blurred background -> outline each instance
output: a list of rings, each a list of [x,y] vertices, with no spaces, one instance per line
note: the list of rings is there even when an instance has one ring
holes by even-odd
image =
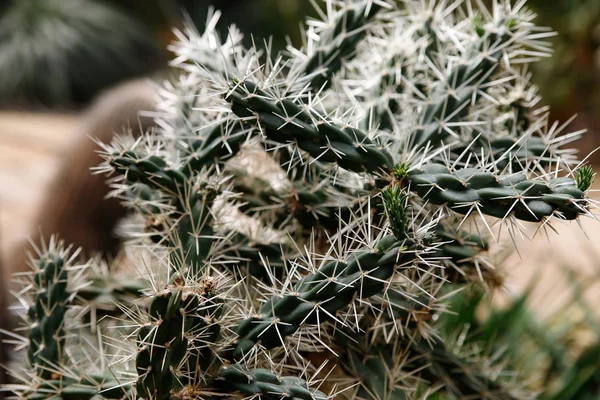
[[[103,200],[107,192],[103,177],[89,175],[89,168],[99,163],[91,137],[108,142],[114,133],[130,129],[135,133],[152,125],[151,121],[138,118],[137,111],[152,109],[154,88],[147,82],[169,78],[167,45],[173,38],[172,30],[188,18],[202,30],[209,7],[214,6],[223,12],[221,27],[225,30],[233,22],[245,33],[249,45],[252,37],[259,42],[272,36],[274,49],[283,49],[288,41],[300,46],[300,26],[305,16],[315,13],[308,0],[4,0],[0,4],[0,236],[1,284],[8,286],[8,274],[26,269],[24,255],[28,239],[56,233],[88,252],[113,252],[119,247],[112,228],[125,212],[116,202]],[[576,145],[585,154],[600,146],[600,0],[529,0],[528,5],[538,13],[537,24],[550,27],[560,34],[552,39],[556,55],[535,65],[533,75],[545,103],[551,106],[553,118],[563,123],[576,113],[578,117],[570,126],[570,132],[585,128],[589,131]],[[600,224],[584,223],[589,240],[576,224],[560,226],[561,236],[548,239],[539,235],[531,242],[523,242],[507,264],[508,288],[517,292],[526,287],[534,274],[541,283],[531,301],[547,312],[552,293],[567,284],[561,269],[565,265],[574,268],[581,277],[598,276],[600,269],[597,247],[600,243]],[[599,300],[600,290],[592,285],[585,294]],[[591,159],[597,166],[600,162],[599,151]]]

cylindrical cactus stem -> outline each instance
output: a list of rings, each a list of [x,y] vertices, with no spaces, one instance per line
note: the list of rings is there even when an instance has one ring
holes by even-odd
[[[77,290],[76,303],[91,307],[98,316],[107,315],[118,315],[123,314],[122,307],[128,305],[133,305],[133,302],[142,296],[144,290],[148,289],[149,285],[144,279],[122,278],[117,279],[109,275],[97,275],[91,277],[88,284]]]
[[[348,346],[342,356],[341,362],[344,369],[348,373],[360,383],[357,388],[354,397],[359,399],[368,400],[407,400],[407,393],[397,385],[396,386],[394,373],[390,366],[392,363],[389,359],[394,355],[388,349],[384,349],[384,352],[379,352],[380,348],[374,346],[364,353]]]
[[[199,382],[213,360],[212,350],[208,344],[215,341],[220,331],[219,325],[215,321],[221,311],[221,303],[207,287],[204,292],[176,285],[183,279],[175,278],[175,285],[170,285],[163,291],[153,297],[149,305],[149,322],[140,329],[138,335],[139,347],[136,362],[138,377],[136,385],[138,396],[147,399],[168,399],[174,392],[190,382]]]
[[[307,85],[314,93],[329,86],[332,78],[342,67],[347,60],[355,51],[357,46],[365,36],[368,31],[368,24],[378,13],[383,8],[381,4],[370,1],[366,1],[364,6],[357,8],[353,5],[345,7],[334,23],[333,28],[321,32],[318,47],[310,57],[301,65],[300,74],[308,77]]]
[[[225,365],[219,370],[218,377],[215,382],[215,387],[225,394],[234,394],[239,393],[246,397],[258,397],[269,400],[279,400],[283,398],[293,400],[324,400],[329,399],[327,395],[317,390],[310,388],[305,380],[295,377],[280,376],[272,371],[265,369],[254,369],[250,370],[239,364]]]
[[[124,385],[116,381],[112,375],[108,374],[103,375],[95,374],[87,374],[78,380],[68,377],[64,377],[60,380],[45,380],[40,382],[31,393],[24,393],[24,397],[30,400],[60,399],[69,400],[88,400],[98,396],[107,399],[121,399],[129,396],[130,389],[130,385]]]
[[[261,125],[265,134],[269,139],[281,143],[296,143],[298,147],[323,163],[336,163],[343,168],[357,172],[373,172],[392,169],[393,159],[387,151],[375,143],[363,132],[358,129],[348,127],[340,129],[333,124],[328,123],[325,117],[318,115],[314,111],[309,114],[305,109],[303,104],[289,100],[280,100],[264,91],[251,81],[247,80],[240,82],[234,82],[231,89],[226,98],[232,105],[232,111],[240,118],[255,117]]]
[[[309,58],[302,64],[297,72],[301,78],[307,80],[306,84],[311,91],[316,92],[329,85],[333,77],[341,68],[344,60],[349,58],[366,34],[365,24],[372,20],[383,7],[379,4],[365,2],[365,5],[358,9],[353,6],[348,6],[342,11],[331,29],[324,30],[320,35],[319,46]],[[216,160],[222,161],[227,158],[236,154],[246,138],[246,133],[238,127],[228,127],[224,124],[219,124],[213,128],[201,130],[198,134],[200,138],[190,142],[187,151],[187,161],[181,168],[181,173],[188,174],[192,171],[198,171],[204,167],[209,166]],[[187,112],[187,108],[183,112],[182,119],[186,119]],[[212,64],[210,70],[216,73],[224,73],[221,71],[215,71]]]
[[[402,55],[396,54],[389,61],[386,69],[382,73],[379,85],[379,91],[383,101],[379,101],[375,108],[375,117],[379,124],[379,129],[390,131],[394,129],[394,116],[400,112],[402,107],[401,101],[398,97],[404,90],[401,74],[401,67],[403,59]]]
[[[489,248],[487,240],[476,234],[463,231],[453,231],[450,226],[440,224],[436,229],[436,234],[439,240],[444,242],[432,256],[443,258],[442,262],[446,267],[444,276],[450,283],[467,283],[479,281],[491,287],[500,287],[503,283],[503,279],[487,260],[481,259]]]
[[[213,228],[214,220],[210,207],[211,207],[217,194],[212,189],[204,188],[197,191],[190,191],[186,197],[187,197],[183,210],[174,224],[172,231],[169,233],[170,247],[172,251],[171,257],[172,263],[176,270],[181,271],[189,269],[193,276],[199,277],[203,274],[204,262],[209,254],[214,238],[214,232]]]
[[[424,108],[420,118],[420,125],[412,133],[411,141],[414,146],[424,147],[428,142],[436,146],[449,136],[449,132],[442,127],[447,123],[458,121],[469,113],[469,103],[473,102],[478,90],[485,90],[480,86],[489,80],[493,71],[496,69],[502,58],[502,44],[510,40],[511,35],[507,33],[500,35],[498,33],[485,31],[477,47],[479,51],[486,51],[485,56],[479,56],[474,60],[467,63],[457,64],[450,72],[445,82],[440,81],[431,94],[433,100]],[[508,29],[500,25],[500,29]]]
[[[485,371],[478,362],[475,366],[470,360],[448,350],[442,341],[432,344],[416,338],[406,338],[402,339],[413,356],[415,369],[420,371],[419,376],[428,382],[444,384],[444,390],[460,398],[483,398],[499,400],[515,400],[520,399],[519,390],[514,391],[509,387],[502,384],[497,378]]]
[[[64,320],[71,295],[67,289],[68,283],[68,273],[65,265],[69,256],[69,249],[56,249],[52,248],[47,253],[43,254],[37,262],[37,270],[32,280],[33,296],[33,301],[27,312],[30,329],[28,334],[29,344],[27,351],[27,357],[37,376],[44,379],[51,379],[63,363],[65,339]]]
[[[201,273],[202,266],[210,251],[214,236],[213,226],[214,220],[211,210],[212,204],[218,193],[214,189],[202,184],[197,187],[191,187],[189,183],[184,184],[174,183],[180,193],[173,197],[173,193],[167,194],[164,199],[160,199],[161,194],[159,189],[145,183],[137,183],[127,194],[131,201],[141,213],[148,218],[146,228],[148,235],[152,241],[166,245],[171,248],[171,261],[176,270],[191,268]],[[155,203],[164,203],[164,208],[158,207]]]
[[[309,230],[318,225],[328,228],[337,228],[339,221],[340,208],[345,211],[342,206],[331,201],[327,204],[329,197],[322,188],[318,187],[311,189],[302,181],[293,181],[290,187],[275,191],[270,184],[258,177],[247,176],[243,177],[237,175],[233,190],[241,193],[239,208],[241,212],[254,213],[276,228],[293,218],[305,229]]]
[[[281,276],[284,269],[284,263],[285,255],[281,248],[287,245],[275,243],[260,243],[253,241],[248,237],[241,233],[237,233],[229,240],[236,245],[232,252],[236,253],[242,261],[242,266],[244,261],[247,263],[248,271],[250,275],[259,279],[267,278],[269,274],[266,268],[269,268],[275,276]]]
[[[399,114],[403,107],[402,100],[399,96],[406,91],[406,81],[410,79],[410,83],[416,89],[426,95],[427,93],[427,86],[415,77],[420,74],[427,75],[422,71],[428,68],[427,63],[417,63],[409,68],[414,70],[410,77],[402,76],[403,67],[412,60],[394,49],[394,53],[384,66],[379,84],[379,100],[374,110],[373,114],[375,119],[379,124],[379,129],[389,131],[393,131],[395,117]],[[414,37],[429,39],[423,51],[426,56],[433,60],[435,51],[436,53],[440,40],[433,26],[433,16],[429,16],[423,23],[422,27],[414,32]]]
[[[567,178],[552,178],[548,182],[538,179],[530,180],[522,173],[498,176],[490,172],[484,172],[478,168],[466,168],[452,171],[442,164],[430,164],[409,173],[407,181],[412,191],[416,192],[422,199],[432,204],[445,205],[461,214],[469,214],[478,210],[483,214],[499,218],[504,218],[512,215],[518,219],[533,222],[538,222],[554,216],[567,220],[573,220],[587,213],[587,200],[583,191],[578,188],[574,180]]]
[[[227,124],[223,123],[209,129],[206,128],[197,133],[198,138],[190,142],[184,152],[184,161],[180,169],[181,174],[189,176],[195,171],[200,171],[219,162],[224,162],[234,156],[238,153],[247,136],[247,132],[242,129],[241,125],[228,126]]]
[[[115,151],[104,156],[108,159],[110,165],[120,174],[124,176],[128,182],[133,183],[139,182],[147,185],[154,189],[175,195],[180,194],[186,182],[186,177],[178,170],[170,167],[164,159],[155,155],[148,155],[138,151],[130,150],[123,151]]]
[[[398,240],[391,235],[381,240],[376,251],[366,250],[351,254],[347,262],[331,261],[324,264],[315,272],[306,276],[298,282],[289,294],[273,296],[261,307],[257,315],[242,321],[236,328],[237,338],[231,355],[233,359],[240,359],[258,343],[268,349],[283,345],[282,339],[295,333],[302,325],[328,322],[335,313],[351,304],[356,296],[364,299],[379,293],[384,289],[386,283],[398,269],[412,264],[424,245],[410,239]]]
[[[554,146],[541,137],[533,136],[526,138],[514,136],[506,136],[490,140],[483,138],[478,139],[475,144],[466,144],[452,147],[453,152],[457,154],[462,154],[467,150],[472,154],[479,156],[483,147],[494,163],[497,170],[504,170],[510,163],[512,172],[520,170],[534,161],[540,165],[545,166],[556,160],[556,153],[559,146]],[[474,162],[477,162],[475,157]]]

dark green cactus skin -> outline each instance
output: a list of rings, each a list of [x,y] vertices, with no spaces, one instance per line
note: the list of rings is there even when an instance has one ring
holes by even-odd
[[[322,265],[316,273],[308,275],[298,282],[294,289],[295,295],[274,296],[259,309],[259,316],[248,318],[239,324],[236,331],[238,338],[231,355],[235,359],[240,359],[258,343],[268,349],[281,346],[281,339],[294,333],[304,324],[313,324],[327,322],[338,311],[351,303],[356,295],[366,299],[384,290],[384,282],[392,277],[399,266],[412,262],[420,245],[406,240],[399,241],[390,236],[381,240],[378,251],[365,251],[354,253],[347,263],[333,261]],[[320,307],[324,312],[318,312]]]
[[[239,245],[234,251],[239,256],[242,261],[246,261],[250,276],[260,279],[264,279],[269,276],[265,268],[267,265],[276,277],[281,276],[284,266],[284,253],[282,250],[282,245],[285,249],[286,245],[275,243],[266,244],[253,242],[247,237],[240,233],[236,233],[237,241],[234,237],[233,241]]]
[[[118,315],[122,314],[121,307],[131,303],[142,296],[144,290],[148,289],[149,285],[145,281],[140,279],[126,278],[115,279],[110,276],[101,275],[90,278],[91,284],[79,289],[77,293],[76,301],[86,305],[92,305],[97,311],[97,315],[101,316],[108,315]]]
[[[485,371],[476,363],[453,353],[447,349],[443,343],[430,343],[419,337],[400,336],[393,343],[385,344],[372,344],[366,340],[359,346],[348,341],[349,332],[345,336],[339,335],[338,345],[345,345],[343,354],[341,359],[342,367],[361,382],[358,397],[366,399],[392,399],[403,400],[411,397],[401,390],[402,385],[395,385],[397,377],[398,361],[393,359],[393,355],[403,354],[402,370],[415,371],[415,379],[422,380],[424,385],[431,383],[440,383],[444,385],[443,390],[458,398],[504,400],[516,400],[522,398],[517,395],[513,394],[493,377],[487,375]]]
[[[321,38],[320,42],[326,44],[321,48],[317,49],[313,55],[306,61],[301,71],[303,75],[311,75],[307,85],[315,92],[328,87],[331,82],[331,78],[336,72],[340,70],[345,59],[355,51],[356,47],[363,39],[367,31],[365,27],[371,19],[373,19],[382,8],[382,6],[372,2],[367,10],[368,5],[356,10],[349,7],[344,11],[336,21],[333,29],[328,34]],[[313,75],[318,69],[325,69],[321,73]]]
[[[64,319],[69,301],[70,294],[67,290],[68,274],[65,265],[65,261],[60,255],[49,253],[38,261],[38,271],[33,278],[34,300],[27,313],[31,326],[28,336],[29,340],[29,345],[27,353],[29,363],[35,370],[38,377],[45,379],[50,379],[57,367],[62,361],[65,342]]]
[[[407,78],[398,76],[396,71],[400,70],[405,60],[401,54],[394,54],[387,63],[387,67],[383,72],[379,86],[379,91],[385,101],[375,109],[375,116],[377,121],[379,121],[379,129],[388,131],[392,131],[394,127],[394,116],[398,114],[402,108],[401,100],[397,97],[404,92],[405,88],[404,82]],[[424,54],[431,59],[435,59],[435,52],[438,51],[438,43],[439,39],[435,31],[432,26],[433,20],[431,16],[424,21],[423,26],[415,31],[415,35],[421,38],[428,37],[429,41],[424,50]],[[427,86],[419,79],[413,76],[411,81],[415,88],[424,94],[427,94]],[[418,66],[414,66],[417,70],[426,69],[426,64],[423,64],[423,69]]]
[[[498,65],[502,56],[502,50],[499,49],[469,64],[459,64],[453,68],[445,82],[440,82],[433,91],[431,95],[432,101],[422,112],[420,120],[421,126],[413,131],[412,143],[418,147],[424,147],[428,142],[436,146],[448,137],[449,133],[442,129],[442,122],[448,123],[458,121],[469,113],[469,104],[478,91],[483,89],[478,86],[487,81],[492,72]],[[499,36],[495,33],[485,33],[480,44],[480,51],[487,50],[492,44],[495,48],[510,39],[511,35],[507,34]],[[448,88],[454,88],[450,93]]]
[[[379,122],[379,129],[388,131],[392,131],[394,126],[394,116],[401,111],[401,102],[396,96],[400,94],[404,91],[403,85],[398,81],[399,77],[396,76],[396,70],[399,69],[402,62],[402,57],[396,54],[388,63],[388,68],[383,72],[379,86],[380,93],[385,94],[387,93],[387,97],[385,103],[380,105],[375,109],[376,117]]]
[[[327,122],[320,116],[313,112],[309,114],[301,104],[287,100],[278,101],[260,89],[253,82],[247,81],[234,83],[231,90],[226,99],[232,104],[232,110],[239,118],[257,117],[268,138],[280,143],[294,142],[311,156],[318,159],[324,163],[336,163],[343,168],[357,172],[373,172],[390,169],[393,165],[393,160],[390,154],[372,141],[365,133],[357,129],[348,127],[341,129]],[[313,121],[323,121],[318,124]]]
[[[383,316],[388,320],[392,319],[406,327],[416,327],[419,321],[431,319],[431,312],[430,307],[432,300],[424,296],[412,296],[409,298],[393,290],[389,290],[385,292],[385,296],[374,296],[369,301],[375,306],[366,311],[366,314],[372,317],[379,318]]]
[[[171,394],[189,381],[193,382],[201,378],[201,374],[208,368],[213,361],[212,350],[206,346],[192,346],[188,337],[197,338],[205,343],[214,341],[219,334],[220,326],[212,321],[221,310],[220,302],[179,288],[173,288],[158,294],[151,300],[148,312],[152,321],[141,329],[137,336],[140,346],[136,359],[138,378],[136,385],[138,396],[147,399],[168,399]]]
[[[194,275],[199,276],[204,268],[204,262],[208,255],[213,241],[213,220],[210,208],[214,199],[214,193],[209,193],[191,192],[189,195],[189,206],[184,210],[183,214],[176,223],[176,228],[172,236],[171,240],[175,245],[171,247],[175,250],[172,255],[173,265],[179,270],[189,268]]]
[[[380,353],[378,348],[372,348],[368,353],[363,355],[353,349],[349,349],[344,353],[341,361],[345,369],[360,382],[360,386],[356,394],[357,398],[368,400],[408,400],[406,394],[399,388],[394,386],[394,379],[389,370],[388,365],[392,364],[391,360],[385,360],[394,353]]]
[[[296,377],[280,377],[269,370],[263,369],[259,369],[249,370],[238,364],[234,364],[221,367],[218,374],[218,379],[215,383],[217,388],[223,388],[228,394],[237,391],[246,396],[258,396],[263,399],[272,400],[279,400],[283,399],[296,400],[324,400],[328,398],[325,394],[317,390],[313,390],[309,389],[306,381]]]
[[[186,181],[186,177],[180,172],[174,169],[169,168],[166,162],[163,158],[153,155],[144,155],[131,150],[113,154],[111,160],[111,164],[119,174],[126,176],[127,180],[132,183],[139,182],[143,183],[154,189],[169,192],[177,195],[185,185]]]
[[[300,74],[304,76],[311,75],[307,83],[309,88],[313,91],[318,91],[324,86],[328,86],[332,77],[339,71],[342,65],[342,61],[351,55],[358,44],[363,39],[366,32],[362,27],[380,11],[382,7],[373,3],[367,13],[366,6],[356,11],[350,8],[341,14],[336,23],[334,29],[321,39],[321,43],[326,43],[323,48],[318,49],[305,63],[301,69]],[[194,171],[198,171],[205,167],[210,165],[217,160],[222,162],[230,156],[235,155],[246,138],[245,132],[238,129],[225,135],[223,125],[219,125],[211,129],[203,130],[198,133],[199,139],[193,140],[189,145],[187,161],[180,171],[185,174]],[[183,112],[183,120],[190,110],[186,108]],[[313,74],[319,69],[323,70],[318,74]],[[221,73],[221,71],[212,71],[216,73]]]
[[[501,171],[510,164],[514,172],[524,167],[529,161],[534,160],[538,162],[542,165],[547,165],[548,162],[555,159],[555,151],[543,138],[534,136],[524,139],[519,137],[507,136],[506,137],[495,139],[490,141],[484,138],[477,141],[474,145],[469,147],[470,151],[479,155],[482,147],[485,151],[485,153],[491,155],[495,161],[496,168]],[[462,154],[467,148],[466,144],[465,146],[455,146],[451,149],[457,154]],[[503,155],[504,159],[500,159]]]
[[[502,277],[492,268],[486,263],[475,263],[473,258],[483,255],[489,248],[488,241],[476,234],[462,231],[458,232],[453,232],[450,227],[446,228],[439,224],[436,230],[436,234],[439,240],[444,242],[432,256],[440,258],[445,266],[445,277],[449,282],[457,284],[482,283],[494,287],[501,286],[503,281]]]
[[[181,168],[181,173],[189,176],[195,171],[199,171],[216,163],[223,162],[238,153],[241,146],[246,139],[246,133],[238,125],[231,128],[232,132],[225,133],[226,127],[224,123],[209,130],[208,129],[202,130],[197,134],[199,138],[192,141],[186,150],[185,161]]]
[[[40,383],[32,393],[26,393],[25,397],[29,400],[43,400],[47,399],[66,400],[87,400],[99,395],[103,398],[110,399],[120,399],[128,396],[130,389],[129,385],[123,385],[119,383],[109,374],[104,375],[90,374],[78,380],[70,378],[64,377],[60,380],[45,380]]]
[[[454,261],[459,261],[459,260],[472,257],[484,251],[488,250],[489,246],[488,242],[480,236],[476,234],[465,232],[451,232],[447,230],[439,224],[436,230],[437,238],[443,241],[450,241],[450,243],[441,246],[444,256],[450,257]]]
[[[308,77],[308,82],[301,82],[314,92],[329,86],[332,78],[341,68],[344,60],[351,56],[357,46],[365,36],[366,30],[361,28],[383,8],[377,4],[371,4],[368,10],[366,6],[359,10],[348,8],[338,18],[333,29],[328,32],[321,38],[322,48],[317,49],[313,55],[303,64],[299,72],[300,76]],[[208,130],[203,130],[198,133],[199,139],[192,141],[189,145],[187,161],[180,171],[184,174],[199,170],[217,161],[221,162],[236,154],[246,138],[245,132],[237,128],[228,134],[224,133],[225,125],[220,125]],[[182,109],[184,118],[191,111]],[[223,73],[220,71],[212,71],[216,73]],[[320,69],[320,73],[314,74]]]
[[[317,225],[330,229],[336,229],[339,224],[338,214],[348,212],[344,209],[340,210],[336,207],[323,205],[328,201],[328,195],[318,187],[313,190],[309,189],[303,181],[293,181],[290,189],[280,193],[274,190],[268,183],[257,177],[247,176],[242,181],[236,180],[233,190],[241,194],[239,209],[247,214],[255,212],[269,224],[275,227],[283,226],[293,218],[305,229],[310,230]],[[272,207],[279,204],[277,208]]]
[[[452,172],[442,165],[438,164],[430,164],[424,166],[419,170],[412,171],[407,178],[412,190],[429,203],[439,205],[446,205],[458,213],[465,214],[471,212],[471,206],[476,203],[483,214],[499,218],[503,218],[513,214],[517,219],[533,222],[540,222],[544,218],[554,215],[558,215],[566,220],[573,220],[587,211],[579,203],[585,198],[584,193],[578,188],[573,180],[568,178],[559,178],[551,179],[547,184],[538,180],[528,180],[524,174],[518,173],[499,178],[492,173],[484,172],[477,168],[466,168]]]
[[[420,377],[430,382],[441,382],[445,384],[444,390],[460,398],[483,398],[493,400],[517,400],[521,397],[512,394],[492,377],[486,375],[479,366],[451,352],[440,342],[431,345],[422,341],[414,340],[407,344],[411,352],[415,355],[415,363],[422,367]]]
[[[169,167],[166,161],[160,157],[152,155],[145,155],[130,150],[112,155],[111,164],[117,172],[125,176],[128,182],[141,184],[134,195],[140,198],[152,198],[152,191],[159,191],[172,197],[170,199],[177,210],[177,218],[176,226],[169,238],[172,246],[176,250],[171,256],[174,265],[177,269],[181,270],[188,266],[199,273],[204,261],[208,254],[213,240],[212,216],[210,212],[210,207],[216,194],[205,188],[192,189],[188,187],[188,180],[184,174],[178,170]],[[143,210],[150,213],[154,210]]]
[[[328,86],[331,79],[340,69],[342,65],[342,61],[352,54],[357,45],[363,38],[366,31],[360,28],[377,14],[382,7],[373,3],[367,13],[366,7],[357,11],[349,9],[342,13],[336,23],[334,28],[326,37],[322,38],[322,43],[329,43],[317,50],[306,62],[301,69],[300,74],[304,76],[311,75],[307,83],[309,88],[314,91],[318,91],[322,86]],[[212,165],[215,161],[222,162],[234,155],[239,151],[241,144],[246,140],[246,133],[238,127],[232,127],[232,132],[225,134],[226,125],[222,124],[213,128],[202,130],[197,134],[199,138],[190,142],[187,150],[186,161],[179,172],[188,175],[194,171],[199,171],[203,168]],[[186,108],[183,112],[183,120],[190,110]],[[319,69],[324,69],[318,74],[313,73]],[[212,71],[216,73],[222,73],[219,71]]]

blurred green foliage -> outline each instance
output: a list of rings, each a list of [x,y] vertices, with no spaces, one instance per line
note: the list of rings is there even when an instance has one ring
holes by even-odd
[[[481,318],[480,307],[486,308],[490,303],[481,290],[472,288],[452,298],[451,313],[445,314],[439,322],[446,337],[455,339],[456,347],[473,349],[473,354],[479,353],[498,357],[508,361],[508,368],[530,378],[529,384],[541,400],[594,400],[600,398],[600,319],[585,298],[586,291],[595,289],[600,281],[597,276],[586,280],[586,288],[574,271],[565,267],[566,277],[570,284],[571,295],[569,300],[547,318],[542,319],[530,304],[529,299],[535,288],[536,279],[532,279],[532,286],[505,308],[492,308],[486,317]]]
[[[545,102],[555,106],[565,107],[572,112],[581,111],[596,112],[600,107],[600,0],[529,0],[528,4],[538,15],[538,25],[547,26],[559,34],[552,39],[556,52],[552,58],[536,64],[535,80],[541,88],[541,92]]]

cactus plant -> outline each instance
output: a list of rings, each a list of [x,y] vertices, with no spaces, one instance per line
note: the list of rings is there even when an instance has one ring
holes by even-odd
[[[149,28],[117,6],[101,2],[85,0],[12,0],[4,3],[0,19],[0,50],[3,55],[0,59],[0,71],[3,78],[0,91],[0,104],[5,107],[25,106],[64,107],[85,105],[103,90],[124,80],[153,72],[160,65],[162,55]]]
[[[212,14],[202,35],[192,28],[176,32],[174,67],[180,68],[180,78],[161,87],[154,117],[158,128],[137,139],[125,135],[101,147],[105,162],[96,171],[110,173],[113,193],[137,211],[125,226],[131,242],[133,269],[115,265],[112,273],[138,270],[146,286],[116,279],[108,292],[97,290],[99,269],[73,267],[60,270],[82,282],[59,296],[61,308],[52,314],[52,338],[60,353],[42,357],[35,342],[22,342],[35,355],[24,369],[37,377],[32,385],[27,378],[13,390],[22,397],[79,398],[124,396],[148,399],[207,398],[323,399],[327,398],[392,399],[448,398],[533,399],[525,378],[503,373],[497,360],[455,350],[440,321],[451,309],[455,290],[467,284],[486,290],[502,285],[502,277],[487,254],[494,218],[514,236],[526,221],[545,229],[557,221],[577,220],[593,215],[595,203],[588,197],[593,171],[563,147],[579,133],[565,134],[535,107],[525,65],[548,54],[545,31],[536,27],[523,3],[496,2],[491,10],[465,2],[356,1],[323,3],[322,20],[309,20],[305,46],[274,55],[266,48],[245,49],[235,27],[222,39],[216,32],[218,13]],[[93,325],[104,337],[96,344],[86,331],[82,300],[107,295],[116,303],[110,314]],[[89,358],[90,350],[69,347],[71,337],[92,342],[100,360]],[[36,337],[40,317],[30,311],[28,337]],[[143,294],[137,302],[120,297],[131,292]],[[34,282],[49,268],[38,262]],[[35,311],[41,295],[23,303]],[[47,291],[60,286],[53,280],[43,280]],[[40,259],[54,259],[51,250]]]

